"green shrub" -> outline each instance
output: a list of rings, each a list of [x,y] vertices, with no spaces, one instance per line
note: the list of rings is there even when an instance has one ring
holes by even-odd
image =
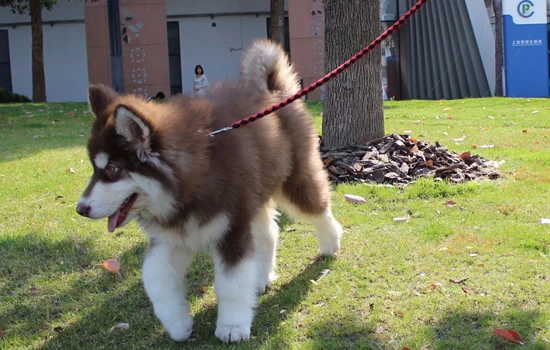
[[[3,89],[0,89],[0,103],[22,103],[31,102],[31,100],[26,96],[8,91]]]

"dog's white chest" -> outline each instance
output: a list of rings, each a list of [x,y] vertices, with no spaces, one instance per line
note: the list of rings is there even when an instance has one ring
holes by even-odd
[[[224,213],[220,213],[209,221],[201,225],[196,217],[192,216],[188,219],[182,231],[178,230],[168,230],[161,228],[156,225],[142,226],[143,230],[147,233],[148,237],[160,243],[168,244],[172,246],[176,246],[183,249],[189,249],[193,251],[201,251],[208,250],[211,246],[219,241],[226,232],[229,226],[229,217]]]

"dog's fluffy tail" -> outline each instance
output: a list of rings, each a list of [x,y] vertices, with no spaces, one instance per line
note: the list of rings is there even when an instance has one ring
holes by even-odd
[[[241,77],[255,88],[267,93],[280,92],[288,96],[294,94],[300,90],[300,86],[298,76],[289,61],[287,54],[281,46],[269,40],[261,39],[253,42],[244,53],[241,60]]]

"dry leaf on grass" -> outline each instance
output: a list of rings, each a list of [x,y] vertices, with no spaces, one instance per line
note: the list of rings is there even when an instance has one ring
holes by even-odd
[[[443,204],[446,206],[453,207],[457,205],[457,203],[451,200],[448,201]]]
[[[437,285],[436,284],[432,284],[428,286],[429,291],[430,290],[433,290],[437,288]]]
[[[467,288],[465,287],[460,288],[462,289],[464,293],[471,295],[474,293]]]
[[[3,338],[5,335],[5,328],[1,327],[0,328],[0,338]]]
[[[522,338],[518,333],[513,330],[500,329],[496,329],[491,333],[493,334],[500,337],[504,338],[518,344],[524,345],[524,342]]]
[[[527,133],[527,129],[523,129],[522,132],[523,133]]]
[[[120,265],[117,259],[109,259],[103,262],[103,266],[110,272],[116,274],[118,274],[120,271]]]
[[[350,194],[346,194],[344,197],[349,203],[356,204],[367,203],[367,200],[364,198],[363,197]]]
[[[477,145],[473,144],[472,147],[472,149],[477,149]]]
[[[458,280],[456,280],[450,279],[450,281],[451,283],[460,284],[468,280],[470,278],[468,277]]]
[[[471,157],[471,153],[469,152],[465,152],[461,154],[460,157],[463,161],[464,160]]]
[[[202,292],[206,293],[208,291],[209,287],[207,286],[202,286],[201,288]]]

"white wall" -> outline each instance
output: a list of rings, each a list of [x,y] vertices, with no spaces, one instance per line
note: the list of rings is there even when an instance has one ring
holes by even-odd
[[[198,63],[204,68],[205,74],[210,83],[229,77],[237,77],[240,69],[239,62],[244,49],[256,38],[265,38],[267,34],[266,21],[267,16],[233,16],[212,18],[183,18],[179,20],[180,32],[180,44],[183,88],[184,92],[192,92],[192,87],[195,67]],[[230,48],[239,49],[231,52]],[[216,27],[212,27],[212,23],[216,23]]]
[[[270,10],[270,0],[200,0],[167,0],[167,15],[195,14],[224,13],[250,12],[264,12]],[[288,0],[285,0],[285,11],[287,8]]]
[[[57,24],[53,26],[45,25],[43,29],[44,41],[44,62],[47,102],[87,101],[88,70],[86,45],[85,26],[83,22],[73,24]],[[30,26],[18,26],[14,29],[9,27],[10,59],[13,91],[27,96],[32,99],[32,67],[31,30]]]
[[[87,101],[88,74],[86,40],[84,18],[84,0],[60,0],[52,11],[43,10],[43,21],[76,20],[81,20],[83,23],[57,24],[51,26],[47,24],[43,25],[44,45],[44,63],[46,86],[46,93],[48,102]],[[7,29],[9,37],[11,74],[13,91],[27,96],[32,99],[32,68],[31,29],[30,24],[22,24],[15,27],[2,25],[1,29]],[[15,23],[30,23],[29,15],[14,14],[7,8],[0,8],[0,25]]]

